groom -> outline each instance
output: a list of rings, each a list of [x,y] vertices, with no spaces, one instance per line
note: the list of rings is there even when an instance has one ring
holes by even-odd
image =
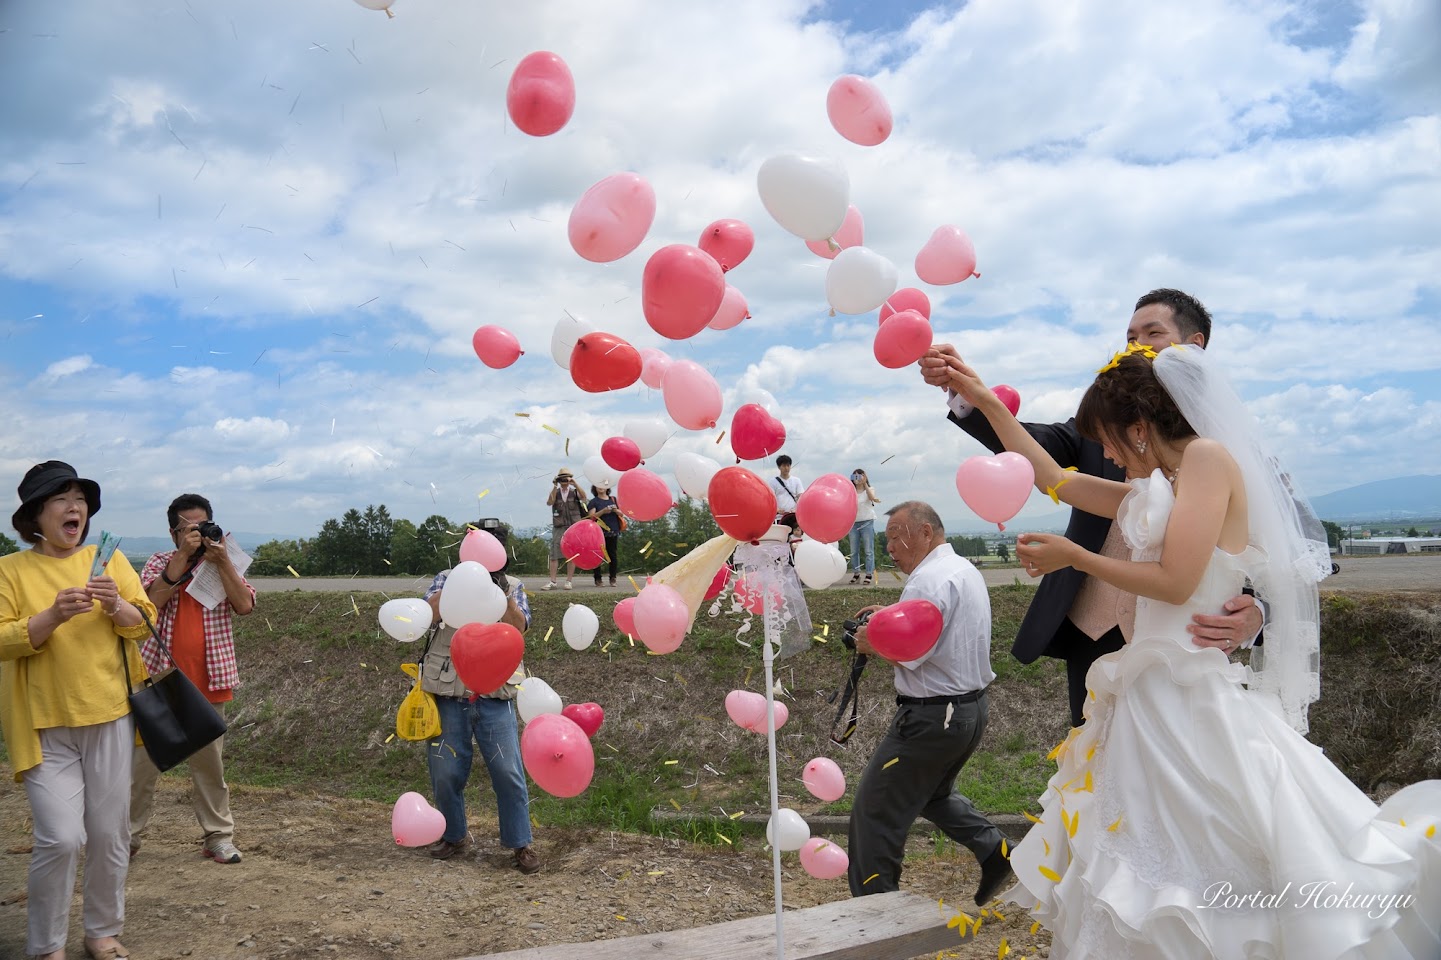
[[[1043,654],[1066,660],[1072,724],[1082,725],[1086,674],[1096,658],[1120,649],[1129,638],[1135,615],[1135,597],[1069,566],[1044,576],[1013,643],[1012,655],[1028,664]],[[1175,344],[1209,345],[1212,316],[1198,300],[1179,290],[1164,288],[1145,293],[1137,302],[1125,335],[1128,342],[1141,343],[1159,351]],[[1075,465],[1081,473],[1119,481],[1127,479],[1121,469],[1105,457],[1101,445],[1080,436],[1073,418],[1063,423],[1022,425],[1061,465]],[[1196,615],[1190,628],[1196,646],[1219,648],[1229,656],[1260,633],[1263,615],[1252,596],[1242,595],[1227,602],[1225,615]],[[1113,520],[1072,509],[1065,536],[1087,550],[1128,560],[1129,552]],[[969,410],[952,394],[950,420],[995,453],[1004,449],[984,416]],[[947,380],[946,356],[960,357],[952,344],[936,344],[919,364],[926,383],[945,387]]]

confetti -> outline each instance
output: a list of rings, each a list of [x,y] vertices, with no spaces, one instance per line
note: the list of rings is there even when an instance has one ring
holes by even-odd
[[[724,429],[714,442],[718,445],[722,442],[726,434]]]
[[[726,837],[717,831],[716,838],[724,842],[728,845],[733,845],[731,840]]]
[[[391,741],[395,739],[395,734],[390,734],[383,743],[387,744],[391,742]]]
[[[745,811],[739,811],[730,815],[729,819],[733,821],[739,819],[745,815]]]
[[[542,423],[542,428],[556,435],[560,435],[558,430],[554,427],[548,424]]]
[[[899,762],[899,758],[897,757],[888,761],[884,764],[882,769],[887,769],[892,766]]]
[[[1000,942],[997,954],[998,960],[1003,960],[1011,951],[1008,943],[1007,938],[1003,937]]]
[[[546,633],[543,638],[543,642],[548,642],[554,631],[554,627],[553,625],[547,628]]]
[[[879,874],[878,873],[874,873],[869,876],[863,881],[863,885],[868,884],[877,878],[878,878]]]
[[[666,871],[657,870],[652,870],[647,873],[648,876],[664,876]]]
[[[477,494],[477,499],[482,499],[490,493],[490,489],[486,488]]]
[[[518,412],[513,415],[519,418],[529,418],[533,415],[527,412]]]
[[[1433,822],[1433,824],[1429,825],[1427,829],[1424,834],[1428,839],[1434,837],[1436,832],[1436,826]]]
[[[356,615],[359,616],[360,612],[357,604],[354,597],[351,596],[352,607]]]
[[[568,458],[569,452],[569,448],[570,438],[566,437],[564,445],[564,453]]]
[[[1022,812],[1026,819],[1035,824],[1042,824],[1044,821],[1040,818],[1028,812]]]
[[[1029,931],[1031,935],[1035,935],[1040,929],[1041,925],[1039,921],[1036,921],[1032,923]]]
[[[1108,832],[1117,832],[1122,821],[1123,817],[1119,817],[1107,827]]]
[[[287,570],[295,577],[299,579],[301,575],[292,567],[294,566],[287,565]]]
[[[679,761],[677,760],[666,760],[663,765],[677,765]]]

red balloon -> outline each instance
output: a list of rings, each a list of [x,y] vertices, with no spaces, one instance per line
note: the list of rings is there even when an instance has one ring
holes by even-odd
[[[634,605],[637,597],[631,596],[623,599],[616,604],[613,613],[613,620],[618,630],[622,633],[632,637],[636,635],[634,620]]]
[[[887,368],[896,369],[915,363],[925,356],[933,341],[933,332],[928,320],[915,311],[907,310],[892,315],[878,329],[873,342],[873,352],[878,361]]]
[[[457,629],[452,639],[450,655],[457,674],[470,690],[478,694],[490,694],[501,688],[520,666],[524,651],[524,640],[519,630],[508,623],[481,624],[471,623]]]
[[[639,351],[622,338],[603,332],[593,332],[580,337],[572,350],[569,370],[573,380],[580,389],[593,393],[622,389],[633,384],[640,378],[642,363]]]
[[[781,421],[774,417],[759,404],[751,403],[739,407],[734,414],[730,431],[731,447],[740,460],[754,460],[766,458],[781,449],[786,439],[786,430]]]
[[[639,446],[632,439],[622,436],[608,438],[601,444],[601,457],[607,465],[622,473],[632,469],[642,462]]]
[[[723,271],[728,271],[743,262],[752,251],[754,246],[754,233],[744,222],[733,219],[723,219],[714,222],[705,228],[698,242],[699,249],[711,256],[719,265]]]
[[[592,739],[604,721],[604,712],[599,704],[592,702],[578,704],[569,704],[562,708],[561,715],[569,718],[587,734]]]
[[[493,325],[480,326],[474,333],[472,341],[473,348],[481,361],[490,368],[500,369],[507,367],[514,363],[523,352],[514,334],[504,328]]]
[[[827,474],[811,483],[797,500],[796,519],[801,529],[811,538],[822,543],[834,543],[847,535],[855,523],[858,505],[855,486],[849,479],[838,474]]]
[[[703,599],[708,600],[712,599],[719,595],[730,581],[732,574],[732,569],[728,563],[721,566],[705,593]]]
[[[1003,403],[1013,416],[1017,416],[1020,408],[1020,397],[1018,391],[1008,385],[1002,384],[995,387],[991,390]]]
[[[901,288],[891,295],[880,308],[879,317],[879,323],[884,324],[889,317],[896,313],[908,310],[914,311],[929,320],[931,313],[931,306],[928,296],[922,291],[916,288]]]
[[[897,662],[910,662],[926,654],[938,641],[943,625],[941,613],[932,602],[922,599],[912,599],[898,602],[874,612],[867,624],[867,639],[883,658]]]
[[[520,61],[510,79],[506,94],[507,110],[512,120],[522,132],[538,137],[551,135],[563,128],[573,113],[575,105],[575,88],[573,78],[566,64],[557,54],[539,50],[528,55]]]
[[[597,567],[607,559],[604,544],[604,533],[601,523],[587,518],[576,522],[569,527],[561,537],[561,550],[567,560],[572,561],[582,570],[589,570]]]
[[[642,307],[646,320],[655,331],[670,339],[679,340],[691,337],[703,330],[715,315],[724,298],[725,286],[724,274],[716,260],[696,247],[673,243],[655,252],[645,266],[642,278]]]
[[[707,488],[707,499],[714,518],[722,531],[738,541],[756,541],[774,525],[776,513],[775,495],[766,482],[752,471],[740,466],[724,467],[714,474]]]

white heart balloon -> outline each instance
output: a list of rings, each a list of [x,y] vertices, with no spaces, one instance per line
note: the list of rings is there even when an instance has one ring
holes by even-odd
[[[636,443],[640,451],[642,459],[647,459],[655,455],[670,437],[671,428],[660,420],[635,420],[626,422],[623,428],[623,435]]]
[[[711,479],[721,468],[720,464],[712,458],[688,452],[683,452],[677,455],[674,467],[677,480],[685,494],[695,499],[705,500]]]
[[[584,461],[582,467],[582,474],[596,486],[614,490],[619,480],[620,472],[609,466],[600,455],[593,455]]]
[[[761,164],[757,176],[758,191],[764,206],[778,224],[791,233],[811,241],[823,241],[834,235],[842,227],[849,205],[849,178],[844,165],[832,158],[783,154],[769,158]]]
[[[556,324],[551,339],[550,349],[552,357],[562,369],[569,370],[571,355],[577,341],[586,334],[593,332],[595,328],[590,324],[566,313]]]
[[[379,612],[379,623],[383,630],[395,640],[403,642],[412,642],[425,634],[433,621],[433,610],[425,600],[413,598],[403,598],[388,601],[381,606]]]
[[[808,824],[795,810],[788,808],[780,808],[773,819],[767,822],[766,832],[767,842],[783,851],[798,851],[810,837],[810,830]]]
[[[897,269],[889,260],[866,247],[856,246],[841,251],[831,262],[826,274],[826,293],[829,304],[839,313],[854,315],[863,314],[879,308],[896,290],[898,281]]]
[[[462,560],[449,574],[442,590],[439,606],[442,619],[447,626],[455,628],[472,623],[497,623],[508,608],[506,594],[492,581],[490,573],[479,562]]]
[[[576,604],[571,604],[564,615],[562,623],[563,635],[568,645],[573,649],[579,651],[588,648],[597,636],[600,625],[598,616],[587,606]]]
[[[829,544],[805,538],[796,547],[794,553],[794,565],[800,578],[806,586],[815,589],[822,589],[831,585],[838,581],[844,576],[846,569],[846,559],[834,544]]]

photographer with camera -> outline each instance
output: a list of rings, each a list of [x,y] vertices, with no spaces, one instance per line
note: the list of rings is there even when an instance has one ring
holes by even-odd
[[[549,555],[549,582],[541,589],[554,590],[557,585],[558,562],[564,558],[561,543],[565,531],[573,524],[587,516],[587,502],[576,484],[569,468],[562,467],[553,480],[553,485],[546,502],[552,513],[552,533]],[[575,565],[573,560],[567,559],[565,589],[571,590]]]
[[[209,500],[195,493],[178,496],[166,510],[170,533],[177,549],[153,555],[142,570],[140,580],[158,611],[157,630],[171,653],[168,659],[153,635],[146,638],[140,652],[147,669],[154,675],[173,663],[220,712],[232,697],[239,678],[233,639],[233,616],[251,614],[255,603],[255,591],[236,567],[228,551],[224,532],[215,522]],[[218,863],[235,864],[242,858],[233,841],[234,825],[223,771],[223,735],[191,756],[187,761],[192,782],[192,804],[203,835],[203,854]],[[143,747],[134,748],[130,814],[130,856],[135,855],[152,814],[155,788],[159,773]],[[210,610],[186,590],[202,561],[214,568],[224,589],[225,598]]]
[[[908,576],[900,600],[926,599],[939,609],[943,622],[940,638],[926,654],[910,662],[893,662],[897,709],[889,729],[869,761],[855,792],[849,829],[849,882],[853,897],[898,890],[907,833],[918,816],[923,816],[976,855],[982,873],[974,901],[981,906],[992,899],[1010,873],[999,830],[954,788],[956,777],[981,740],[988,718],[986,688],[995,676],[990,667],[991,615],[988,592],[979,572],[948,545],[940,518],[929,504],[908,500],[887,511],[886,548],[898,568]],[[862,622],[854,630],[857,655],[880,657],[868,639],[868,626]],[[864,621],[880,607],[871,605],[858,612],[857,621]]]

